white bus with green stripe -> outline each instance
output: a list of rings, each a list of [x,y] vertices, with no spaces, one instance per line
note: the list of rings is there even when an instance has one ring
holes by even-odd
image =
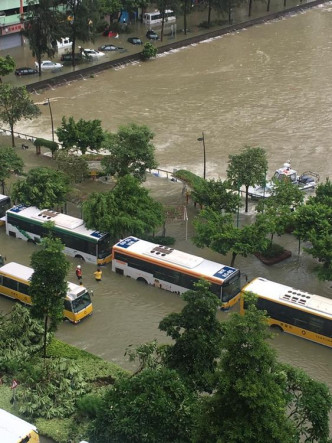
[[[39,209],[33,206],[17,205],[6,211],[6,231],[7,235],[37,244],[40,243],[41,239],[49,234],[49,229],[45,223],[52,222],[52,226],[51,231],[54,236],[60,238],[65,247],[64,253],[70,256],[75,257],[90,263],[101,265],[105,264],[111,261],[111,244],[109,234],[86,228],[82,219],[74,217],[48,209]]]

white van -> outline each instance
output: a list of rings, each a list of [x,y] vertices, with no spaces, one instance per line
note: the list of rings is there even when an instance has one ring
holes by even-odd
[[[35,426],[8,412],[0,408],[0,439],[1,443],[39,443],[39,437],[38,432],[36,426]]]

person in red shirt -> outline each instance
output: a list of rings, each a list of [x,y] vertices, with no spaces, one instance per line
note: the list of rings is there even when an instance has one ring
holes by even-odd
[[[82,272],[81,267],[79,264],[76,268],[76,275],[79,281],[82,280]]]

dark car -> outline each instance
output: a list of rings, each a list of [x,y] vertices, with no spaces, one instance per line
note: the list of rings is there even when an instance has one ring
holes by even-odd
[[[116,51],[121,48],[119,48],[116,46],[112,44],[106,44],[101,46],[97,49],[100,51],[104,51],[107,52],[112,51]]]
[[[134,45],[142,45],[143,43],[141,39],[137,37],[130,37],[129,39],[128,37],[128,42]]]
[[[72,62],[72,53],[64,53],[63,55],[62,53],[60,60],[63,62]],[[74,55],[75,61],[79,61],[82,60],[82,55],[79,53],[75,53]]]
[[[159,38],[158,34],[153,30],[148,30],[146,34],[146,37],[151,40],[158,40]]]
[[[15,75],[19,76],[28,75],[38,74],[38,70],[33,68],[27,67],[20,67],[22,68],[17,68],[15,71]]]

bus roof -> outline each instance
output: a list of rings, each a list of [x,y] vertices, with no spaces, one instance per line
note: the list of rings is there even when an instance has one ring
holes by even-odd
[[[266,299],[278,301],[289,306],[296,306],[302,309],[324,315],[329,318],[332,318],[332,299],[313,294],[300,290],[259,277],[258,277],[246,285],[242,290],[246,292],[251,292]]]
[[[0,273],[8,275],[18,279],[22,281],[26,281],[30,280],[34,271],[32,268],[19,264],[15,262],[11,262],[0,267]],[[86,287],[69,282],[67,282],[68,286],[67,295],[67,299],[74,300],[78,297],[88,291]],[[1,439],[0,442],[1,443]]]
[[[0,268],[1,273],[8,274],[12,275],[12,276],[21,280],[30,280],[31,277],[33,273],[33,269],[29,267],[19,264],[15,262],[11,262],[6,264]]]
[[[201,275],[213,277],[222,281],[238,271],[237,269],[223,265],[219,263],[204,259],[204,258],[180,251],[170,247],[156,244],[131,236],[118,242],[113,248],[125,250],[135,255],[139,255],[147,261],[151,258],[153,262],[157,261],[168,264],[172,267],[180,267]]]
[[[0,429],[1,443],[15,443],[19,441],[28,435],[32,431],[37,432],[37,428],[33,425],[10,413],[0,408]]]
[[[61,229],[68,230],[75,233],[93,238],[97,242],[99,238],[102,238],[106,234],[95,230],[91,230],[86,228],[82,219],[71,216],[51,210],[47,209],[39,209],[33,206],[17,205],[6,211],[12,214],[21,217],[27,218],[30,220],[34,220],[41,224],[48,222],[53,222],[55,226]]]

